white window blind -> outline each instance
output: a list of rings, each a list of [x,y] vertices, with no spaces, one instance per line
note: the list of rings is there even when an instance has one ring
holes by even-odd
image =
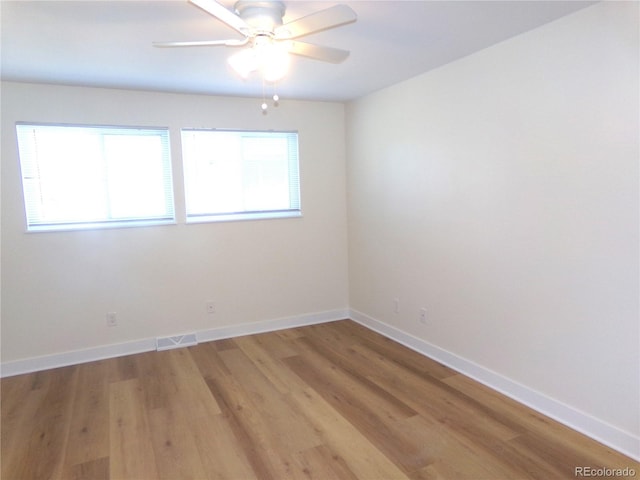
[[[28,230],[35,231],[74,229],[171,223],[175,222],[168,128],[156,128],[33,124],[17,123],[17,133]]]
[[[194,222],[225,220],[300,216],[300,195],[298,153],[298,134],[294,132],[271,132],[184,129],[182,133],[182,144],[185,180],[187,221]]]

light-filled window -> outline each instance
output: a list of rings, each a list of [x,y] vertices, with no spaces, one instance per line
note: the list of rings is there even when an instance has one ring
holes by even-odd
[[[186,197],[187,221],[191,222],[300,216],[299,168],[298,161],[298,136],[296,132],[275,132],[184,129],[182,133],[182,144]]]
[[[135,226],[175,222],[168,128],[156,128],[64,125],[17,123],[17,133],[28,230],[35,231],[77,229],[113,226]]]

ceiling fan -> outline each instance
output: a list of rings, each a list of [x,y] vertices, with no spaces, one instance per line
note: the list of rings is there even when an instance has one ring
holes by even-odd
[[[154,47],[224,46],[231,47],[249,46],[250,49],[263,50],[268,47],[276,47],[281,51],[331,63],[342,63],[349,55],[349,51],[325,46],[316,45],[295,40],[301,37],[356,21],[357,15],[349,6],[342,4],[336,5],[283,24],[283,19],[286,9],[285,4],[280,1],[267,1],[239,0],[234,6],[234,13],[215,0],[188,0],[193,4],[244,35],[242,39],[165,42],[153,42]]]

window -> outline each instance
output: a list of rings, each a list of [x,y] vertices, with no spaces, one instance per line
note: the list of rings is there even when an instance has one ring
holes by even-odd
[[[121,226],[174,223],[174,214],[168,128],[156,128],[54,125],[17,123],[17,131],[28,231],[79,229],[112,226]]]
[[[182,142],[186,197],[187,221],[191,222],[300,216],[300,204],[298,158],[298,135],[294,132],[268,132],[182,129]]]

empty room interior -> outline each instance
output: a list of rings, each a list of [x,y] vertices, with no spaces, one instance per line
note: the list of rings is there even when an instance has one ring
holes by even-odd
[[[10,1],[1,1],[1,477],[6,480],[51,479],[492,479],[638,478],[640,474],[640,3],[636,1],[126,1]]]

